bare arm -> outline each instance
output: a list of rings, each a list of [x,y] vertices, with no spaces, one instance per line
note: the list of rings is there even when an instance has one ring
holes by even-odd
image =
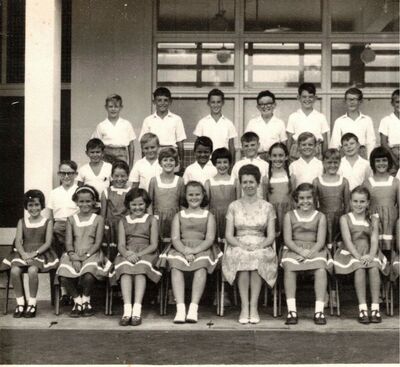
[[[149,184],[149,188],[148,193],[150,197],[151,201],[151,202],[147,209],[147,213],[150,214],[154,214],[153,204],[155,195],[155,177],[152,177]]]
[[[288,139],[287,140],[287,147],[290,154],[291,147],[294,142],[293,137],[294,134],[289,132],[287,132]]]
[[[149,246],[148,246],[137,254],[140,257],[144,255],[152,253],[156,251],[158,247],[158,239],[159,235],[158,234],[158,223],[157,218],[153,217],[151,222],[150,235],[150,242]]]
[[[351,236],[350,230],[345,216],[344,214],[340,219],[340,227],[343,241],[347,249],[351,254],[353,257],[359,260],[361,259],[361,255],[359,254],[352,241]]]
[[[322,134],[323,138],[322,149],[322,154],[324,154],[328,148],[328,134],[327,132]]]
[[[134,145],[134,141],[133,140],[129,142],[128,148],[129,166],[129,170],[131,170],[133,166],[134,161],[135,149]]]
[[[344,199],[344,209],[345,213],[348,213],[350,210],[350,194],[349,183],[347,179],[345,178],[342,179],[345,181],[344,194],[343,201]]]
[[[231,154],[232,158],[232,166],[235,163],[236,153],[234,141],[234,138],[230,138],[232,139],[229,139],[229,150]]]
[[[263,247],[265,248],[273,245],[273,244],[275,240],[275,224],[276,218],[272,218],[271,214],[268,218],[268,220],[266,230],[266,237],[264,241]]]
[[[23,219],[20,219],[18,222],[16,232],[15,243],[15,247],[18,253],[24,258],[24,257],[26,254],[26,253],[23,247],[23,228],[22,223]]]
[[[216,229],[216,223],[215,218],[213,214],[209,213],[208,217],[207,226],[207,230],[205,238],[201,243],[194,248],[190,249],[192,254],[196,254],[206,250],[210,248],[215,241]]]
[[[327,224],[325,215],[321,213],[321,218],[319,221],[318,226],[317,239],[316,244],[312,247],[311,252],[316,253],[322,250],[325,246],[326,242]]]
[[[102,192],[101,195],[101,209],[100,213],[103,218],[105,219],[107,214],[107,199],[104,192]]]
[[[287,247],[292,251],[301,256],[306,257],[302,255],[305,253],[303,252],[303,248],[299,247],[293,240],[292,233],[292,227],[291,223],[290,214],[286,212],[284,219],[283,228],[284,238],[284,242]]]
[[[180,161],[180,172],[183,172],[184,170],[184,141],[179,141],[181,142],[176,142],[178,151],[178,153]]]
[[[99,216],[97,216],[98,220],[98,223],[96,229],[95,242],[93,246],[87,253],[87,255],[91,255],[90,256],[98,252],[101,246],[103,238],[104,232],[104,221],[103,217]]]
[[[179,213],[177,213],[174,217],[171,228],[171,238],[173,247],[179,252],[186,254],[186,249],[185,245],[181,242],[180,228]]]
[[[38,248],[38,253],[41,254],[47,251],[50,247],[52,243],[53,235],[53,222],[50,220],[48,220],[46,230],[45,243],[44,241],[43,245]]]
[[[232,219],[228,219],[227,217],[226,221],[225,238],[228,245],[234,247],[240,247],[241,245],[239,241],[234,235],[234,223]]]
[[[371,241],[369,257],[371,261],[376,255],[378,250],[379,242],[379,219],[377,216],[373,215],[371,219],[372,223]]]
[[[126,247],[126,238],[125,229],[122,220],[120,220],[118,224],[118,250],[121,255],[125,258],[127,258],[128,254]]]

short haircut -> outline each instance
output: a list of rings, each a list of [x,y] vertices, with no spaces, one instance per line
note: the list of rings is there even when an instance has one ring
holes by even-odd
[[[138,198],[142,198],[145,203],[147,209],[151,203],[151,201],[150,197],[145,189],[139,188],[135,188],[130,190],[129,190],[125,197],[124,202],[125,207],[129,210],[130,203],[134,200]]]
[[[171,93],[169,89],[165,87],[159,87],[158,89],[157,87],[153,93],[153,97],[154,99],[159,96],[164,96],[170,99],[172,99],[172,97]]]
[[[208,198],[207,193],[204,187],[200,182],[196,181],[190,181],[185,185],[184,194],[181,200],[181,206],[188,208],[189,206],[188,201],[187,203],[186,195],[188,187],[197,187],[201,188],[203,195],[203,199],[200,205],[202,208],[207,206],[209,202]]]
[[[241,142],[242,144],[246,142],[256,141],[259,142],[259,137],[255,132],[249,131],[247,132],[245,132],[241,137]]]
[[[362,91],[358,88],[353,87],[346,90],[344,98],[346,99],[349,94],[358,96],[358,100],[362,100],[363,99],[363,95]]]
[[[314,84],[312,83],[302,83],[298,88],[298,95],[300,96],[303,91],[307,91],[310,94],[316,95],[316,88]]]
[[[33,199],[38,199],[41,206],[41,210],[45,208],[45,197],[42,191],[35,189],[31,189],[33,190],[28,190],[24,195],[24,199],[23,204],[25,209],[27,209],[27,206],[29,202],[33,202],[35,200]]]
[[[69,160],[62,160],[59,165],[59,170],[62,165],[66,165],[70,167],[70,168],[76,172],[78,168],[77,163],[75,161]]]
[[[395,97],[399,97],[400,93],[400,89],[396,89],[392,92],[391,99],[393,103],[395,98]]]
[[[352,190],[350,194],[350,199],[353,195],[354,194],[362,194],[366,196],[368,201],[370,200],[371,196],[371,195],[368,189],[364,186],[363,185],[359,185]]]
[[[146,133],[141,137],[140,142],[141,146],[142,146],[155,139],[158,146],[160,145],[158,136],[155,134],[149,132],[147,133]]]
[[[200,145],[210,148],[211,153],[213,150],[213,143],[211,139],[209,137],[205,136],[199,136],[201,137],[197,137],[194,144],[194,151],[196,151],[197,147]]]
[[[129,177],[129,167],[127,163],[125,161],[121,160],[115,160],[112,164],[112,165],[111,175],[113,175],[116,169],[120,169],[124,170],[127,174]]]
[[[99,148],[103,151],[105,147],[103,141],[97,138],[93,138],[89,140],[86,145],[86,151]]]
[[[207,100],[210,101],[211,97],[213,96],[217,96],[221,97],[222,101],[226,100],[225,99],[225,96],[223,92],[219,89],[215,88],[211,90],[208,94]]]
[[[345,133],[341,138],[341,145],[343,145],[343,143],[352,139],[354,139],[358,144],[359,140],[358,138],[355,134],[348,132],[350,133]]]
[[[218,159],[228,159],[230,165],[232,162],[232,156],[230,152],[227,148],[218,148],[213,152],[211,157],[211,161],[213,164],[215,166]]]
[[[171,147],[167,147],[161,149],[158,156],[158,161],[160,165],[161,163],[161,161],[165,158],[173,158],[175,161],[175,165],[176,167],[179,163],[179,156],[177,150]]]
[[[84,185],[79,187],[78,187],[72,197],[72,200],[75,202],[79,201],[78,200],[78,195],[81,193],[90,193],[94,201],[97,202],[99,201],[99,194],[97,191],[93,186],[89,185]]]
[[[295,189],[292,195],[293,198],[296,203],[298,202],[299,193],[302,192],[307,191],[311,191],[313,198],[314,202],[314,206],[316,202],[316,194],[315,189],[313,185],[309,183],[302,183]]]
[[[254,165],[250,164],[248,164],[243,166],[239,169],[238,175],[239,177],[239,182],[242,183],[242,177],[245,175],[250,175],[254,177],[258,185],[261,181],[261,173],[258,167]]]
[[[256,99],[258,104],[259,102],[259,100],[264,97],[270,97],[273,101],[275,103],[276,98],[274,94],[268,90],[264,90],[260,92],[259,92]]]
[[[338,149],[334,148],[330,148],[326,150],[323,155],[323,160],[333,159],[334,160],[341,160],[341,155]]]
[[[110,102],[118,102],[122,107],[123,103],[122,98],[120,95],[116,94],[112,94],[108,96],[107,96],[105,100],[105,105],[106,105]]]
[[[375,174],[376,171],[375,162],[376,159],[381,158],[387,158],[388,162],[388,170],[389,172],[392,168],[394,163],[393,158],[390,151],[386,148],[381,146],[374,148],[371,153],[369,159],[371,168]]]
[[[303,142],[307,140],[308,139],[312,138],[314,140],[314,144],[318,143],[316,138],[315,135],[310,132],[302,132],[298,137],[298,141],[297,139],[298,145]]]

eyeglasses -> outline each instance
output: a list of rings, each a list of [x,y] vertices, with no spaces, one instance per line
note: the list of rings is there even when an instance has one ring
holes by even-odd
[[[58,175],[63,176],[72,176],[76,174],[76,172],[70,172],[60,171],[59,170]]]
[[[258,103],[258,106],[263,107],[271,107],[275,104],[273,103]]]

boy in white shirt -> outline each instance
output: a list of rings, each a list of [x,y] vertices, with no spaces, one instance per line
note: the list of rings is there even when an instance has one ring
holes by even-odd
[[[255,132],[250,131],[243,134],[241,138],[242,152],[246,157],[236,162],[232,169],[232,176],[237,180],[239,180],[239,171],[242,166],[249,164],[255,165],[259,168],[261,175],[261,182],[263,183],[267,179],[268,175],[269,164],[258,156],[258,151],[260,146],[260,142],[259,137]],[[264,194],[263,189],[264,185],[260,183],[257,193],[258,197],[263,199],[265,195]]]
[[[251,131],[257,134],[260,140],[260,148],[258,153],[261,158],[267,161],[269,148],[276,142],[287,142],[287,137],[286,132],[285,123],[274,115],[274,110],[276,106],[276,102],[275,95],[268,90],[264,90],[259,93],[257,97],[257,109],[261,112],[259,116],[250,120],[246,127],[245,132]]]
[[[379,130],[381,142],[381,145],[386,148],[391,152],[393,159],[394,165],[392,169],[394,174],[399,169],[400,157],[400,104],[399,89],[396,89],[391,96],[391,104],[394,110],[391,114],[383,118],[380,123]]]
[[[201,136],[196,139],[194,146],[194,150],[196,162],[188,166],[185,171],[183,177],[185,185],[190,181],[198,181],[203,185],[209,179],[213,177],[217,174],[217,170],[210,160],[211,155],[213,151],[213,145],[212,141],[209,137],[205,136]]]
[[[132,183],[132,189],[139,188],[145,189],[148,192],[151,178],[154,177],[162,172],[162,169],[158,161],[159,141],[157,135],[150,133],[146,133],[140,138],[141,149],[144,157],[136,162],[131,172],[130,173],[128,181]]]
[[[323,174],[323,165],[321,161],[315,157],[316,151],[317,139],[312,133],[308,132],[304,132],[299,135],[298,140],[298,149],[300,154],[300,158],[291,163],[289,167],[289,171],[291,176],[292,187],[297,188],[300,184],[304,183],[308,183],[312,184],[314,179]]]
[[[123,160],[129,164],[130,169],[132,168],[134,160],[134,140],[137,138],[130,122],[124,119],[120,118],[120,112],[123,107],[121,95],[113,94],[106,98],[105,107],[108,115],[106,119],[98,124],[91,137],[101,139],[105,145],[104,154],[104,160],[112,164],[117,159]]]
[[[210,114],[200,120],[197,124],[193,134],[198,137],[201,136],[207,136],[213,141],[213,150],[220,148],[228,148],[233,158],[235,157],[235,150],[234,139],[237,135],[236,129],[232,122],[229,119],[222,115],[222,108],[224,104],[224,93],[218,89],[213,89],[208,94],[207,103],[210,109]]]
[[[347,179],[349,183],[349,187],[350,191],[356,187],[363,184],[372,174],[372,172],[369,161],[362,158],[359,154],[360,145],[358,139],[356,135],[352,133],[345,133],[341,139],[341,143],[343,150],[345,156],[341,159],[341,163],[338,172],[339,175],[341,175]]]
[[[182,172],[184,159],[184,140],[186,139],[186,135],[181,117],[169,111],[169,109],[172,103],[172,95],[168,88],[160,87],[153,92],[153,104],[155,105],[156,109],[155,113],[145,118],[143,122],[139,138],[140,140],[144,134],[149,132],[157,135],[160,144],[160,148],[169,147],[177,148],[181,165],[180,169]]]
[[[301,133],[306,132],[312,133],[315,137],[317,141],[316,146],[316,157],[320,159],[328,147],[328,136],[329,126],[325,116],[321,113],[315,110],[313,106],[316,100],[316,88],[314,84],[310,83],[302,83],[298,89],[298,100],[300,103],[301,108],[289,116],[287,128],[288,138],[287,146],[290,153],[290,157],[292,161],[299,157],[298,146],[298,138]]]
[[[345,102],[347,111],[346,114],[340,117],[335,120],[330,143],[330,148],[341,149],[341,139],[344,134],[348,133],[352,133],[357,136],[360,146],[359,155],[364,158],[367,159],[375,146],[376,138],[373,123],[370,117],[365,115],[360,112],[360,107],[363,100],[363,94],[361,90],[357,88],[350,88],[345,93]]]

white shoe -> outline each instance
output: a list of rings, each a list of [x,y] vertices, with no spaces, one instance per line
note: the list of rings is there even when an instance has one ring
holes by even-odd
[[[190,304],[188,312],[186,317],[186,321],[189,323],[197,323],[198,319],[198,313],[197,306],[195,307],[194,308],[193,304]]]
[[[178,304],[177,307],[177,311],[175,317],[173,321],[174,323],[179,324],[185,323],[186,319],[186,314],[185,305],[183,304]]]

